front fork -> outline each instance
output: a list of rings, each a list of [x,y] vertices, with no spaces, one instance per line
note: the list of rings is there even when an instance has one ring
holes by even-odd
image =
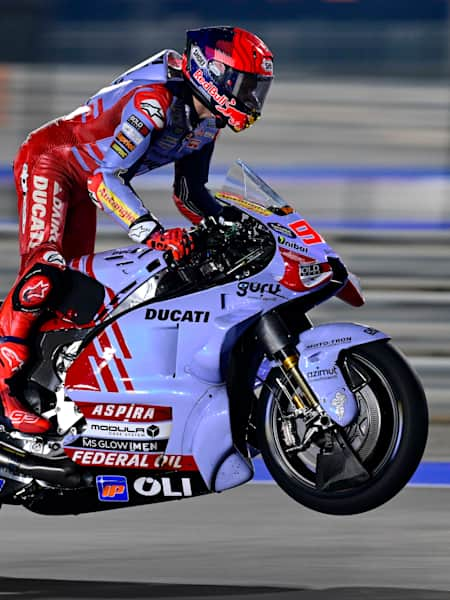
[[[322,435],[334,426],[331,419],[318,401],[314,393],[299,368],[299,360],[300,356],[297,347],[298,340],[289,332],[280,316],[275,312],[264,315],[258,325],[256,334],[257,338],[262,344],[269,357],[276,360],[280,365],[290,389],[287,389],[283,382],[277,381],[285,394],[294,404],[296,409],[293,414],[293,418],[301,417],[305,421],[306,429],[304,438],[299,446],[295,446],[291,450],[305,450],[318,435]],[[300,394],[296,391],[300,389]]]
[[[284,389],[284,382],[278,382],[282,390],[294,403],[296,408],[291,415],[287,415],[283,420],[301,418],[305,424],[305,434],[298,444],[292,429],[288,427],[283,430],[288,454],[304,452],[314,442],[319,448],[316,466],[316,487],[323,491],[335,490],[363,483],[369,479],[369,474],[340,430],[321,406],[299,368],[299,354],[297,350],[298,339],[294,339],[281,318],[275,311],[263,316],[257,326],[256,338],[262,345],[269,358],[277,360],[286,376],[286,381],[291,389]],[[300,389],[300,395],[296,392]]]

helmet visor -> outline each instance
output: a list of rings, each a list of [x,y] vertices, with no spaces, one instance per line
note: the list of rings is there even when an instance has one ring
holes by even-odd
[[[272,78],[259,75],[251,74],[240,72],[237,77],[232,93],[238,102],[243,104],[248,109],[253,112],[254,111],[261,115],[263,105],[271,84]]]
[[[256,113],[259,117],[273,78],[251,73],[241,72],[220,62],[212,59],[208,64],[208,69],[212,78],[219,89],[223,91],[236,100],[238,106],[244,109],[245,113],[249,114]]]

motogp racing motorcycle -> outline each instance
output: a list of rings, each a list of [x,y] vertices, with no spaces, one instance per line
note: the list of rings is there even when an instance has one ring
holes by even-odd
[[[357,281],[319,233],[244,163],[238,161],[230,170],[218,200],[240,212],[240,220],[226,225],[209,218],[193,231],[196,247],[185,261],[174,263],[171,256],[138,244],[73,260],[66,274],[67,295],[51,309],[37,326],[33,361],[10,383],[15,393],[55,425],[51,434],[32,436],[13,431],[0,430],[0,504],[18,504],[40,514],[78,514],[186,498],[224,490],[244,484],[254,476],[254,458],[260,453],[275,482],[296,501],[316,511],[332,514],[354,514],[373,509],[390,499],[406,485],[422,458],[428,431],[427,407],[423,389],[412,369],[384,333],[366,325],[342,322],[313,325],[307,314],[312,308],[336,296],[356,307],[364,303]]]

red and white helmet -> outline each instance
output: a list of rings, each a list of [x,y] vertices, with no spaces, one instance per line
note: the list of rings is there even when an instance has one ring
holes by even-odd
[[[243,29],[223,26],[188,30],[186,49],[183,56],[182,69],[186,80],[196,98],[214,114],[222,126],[229,125],[233,131],[239,132],[251,126],[260,116],[264,102],[273,78],[273,54],[259,37]]]

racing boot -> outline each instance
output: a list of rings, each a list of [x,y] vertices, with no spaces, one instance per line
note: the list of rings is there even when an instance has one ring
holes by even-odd
[[[19,277],[3,304],[0,311],[0,400],[2,404],[7,426],[11,426],[21,432],[34,434],[43,433],[49,430],[51,425],[47,420],[31,412],[13,395],[7,381],[22,367],[29,357],[28,342],[33,327],[45,308],[54,289],[58,287],[58,274],[65,264],[63,259],[59,253],[40,250],[35,254],[25,274]]]
[[[46,432],[50,429],[51,425],[47,420],[31,412],[26,408],[12,395],[7,381],[19,370],[28,359],[29,353],[27,346],[17,338],[15,340],[7,337],[0,337],[0,398],[3,408],[4,416],[13,428],[23,433],[34,434],[41,434]]]

